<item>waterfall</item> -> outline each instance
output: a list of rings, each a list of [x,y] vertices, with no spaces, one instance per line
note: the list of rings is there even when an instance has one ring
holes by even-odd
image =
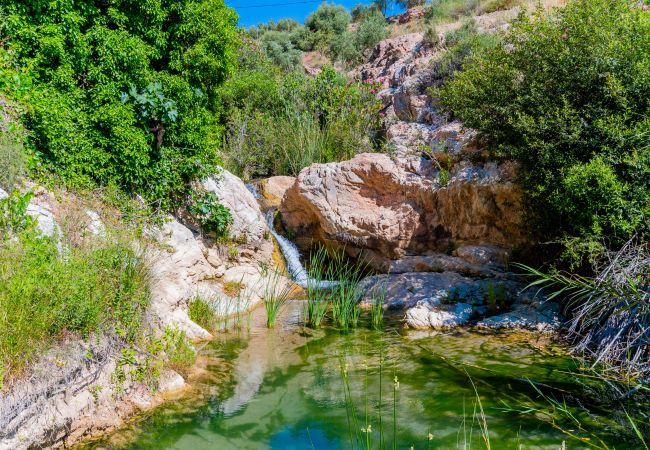
[[[275,230],[273,221],[275,211],[272,209],[266,212],[266,220],[270,231],[277,241],[287,264],[288,270],[294,282],[304,288],[310,287],[314,287],[318,289],[327,289],[335,286],[339,283],[336,281],[318,280],[310,279],[308,275],[307,271],[300,261],[300,254],[298,249],[295,244],[280,234]]]

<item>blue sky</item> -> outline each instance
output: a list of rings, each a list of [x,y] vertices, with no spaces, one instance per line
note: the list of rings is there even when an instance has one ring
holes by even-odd
[[[240,17],[239,22],[240,26],[247,27],[271,20],[276,21],[283,18],[292,18],[302,23],[309,14],[318,8],[318,5],[323,1],[317,0],[307,3],[286,5],[286,3],[292,3],[310,0],[226,0],[226,4],[236,10]],[[362,3],[367,4],[371,3],[370,1],[354,0],[341,0],[332,2],[345,6],[349,10],[357,4]],[[272,5],[268,6],[250,8],[250,6],[259,6],[261,5]],[[397,10],[394,12],[388,11],[389,15],[397,12]]]

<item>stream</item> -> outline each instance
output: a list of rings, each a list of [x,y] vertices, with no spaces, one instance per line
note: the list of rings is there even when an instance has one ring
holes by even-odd
[[[612,420],[572,407],[568,409],[575,419],[556,415],[555,428],[544,413],[550,410],[550,402],[538,394],[532,383],[542,386],[546,396],[561,399],[562,392],[576,392],[580,389],[566,372],[578,369],[576,362],[541,338],[537,341],[528,334],[481,334],[465,330],[442,333],[405,330],[397,319],[389,320],[384,332],[372,331],[366,326],[346,333],[330,328],[311,330],[303,327],[301,317],[303,301],[291,301],[286,305],[274,330],[266,329],[264,307],[253,311],[249,328],[221,333],[200,349],[198,369],[188,378],[191,390],[136,418],[123,428],[99,441],[82,445],[79,449],[177,449],[181,450],[250,449],[329,449],[371,448],[393,448],[393,435],[398,449],[486,448],[481,427],[487,427],[491,449],[528,449],[591,448],[598,438],[611,445],[616,443]],[[558,428],[562,428],[576,437],[570,437]]]

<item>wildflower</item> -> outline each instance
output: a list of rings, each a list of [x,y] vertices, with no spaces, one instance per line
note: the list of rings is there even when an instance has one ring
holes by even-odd
[[[372,433],[372,428],[371,424],[368,424],[366,428],[361,428],[361,431],[364,433]]]
[[[400,389],[399,388],[399,383],[398,378],[396,375],[394,378],[394,385],[396,390]]]
[[[430,433],[428,435],[428,440],[431,441],[433,440],[433,435],[434,434]]]

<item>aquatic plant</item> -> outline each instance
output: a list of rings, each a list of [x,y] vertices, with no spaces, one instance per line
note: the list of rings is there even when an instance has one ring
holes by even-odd
[[[273,328],[277,317],[291,294],[291,286],[285,279],[282,273],[277,269],[269,276],[264,289],[264,303],[266,311],[267,321],[267,328]]]
[[[385,285],[374,289],[371,294],[371,306],[370,310],[371,320],[371,327],[376,330],[380,330],[383,326],[384,304],[387,291],[387,287]]]
[[[358,286],[363,277],[366,268],[364,263],[357,261],[352,262],[348,260],[344,251],[337,251],[332,253],[330,265],[331,271],[335,274],[339,284],[331,291],[332,317],[335,324],[344,329],[348,329],[350,325],[357,327],[360,314],[360,309],[358,303]]]
[[[304,318],[307,326],[314,328],[319,328],[323,319],[325,316],[329,307],[328,291],[322,288],[322,283],[327,277],[330,271],[326,268],[325,263],[327,255],[325,249],[321,247],[310,255],[309,266],[307,280],[307,295],[308,297],[304,312]]]
[[[198,296],[191,299],[188,304],[188,315],[191,320],[205,329],[209,331],[215,331],[219,326],[220,322],[212,306],[210,300]]]

